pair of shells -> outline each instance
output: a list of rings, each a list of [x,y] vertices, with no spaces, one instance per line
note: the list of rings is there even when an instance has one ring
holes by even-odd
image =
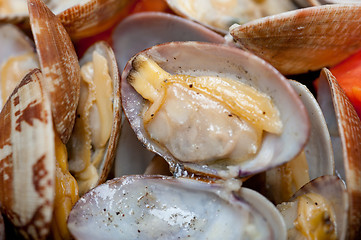
[[[55,186],[56,146],[55,140],[57,135],[65,145],[72,135],[80,93],[80,69],[78,59],[69,36],[59,20],[40,0],[29,0],[29,6],[30,20],[41,68],[33,70],[24,77],[7,100],[0,114],[1,141],[0,154],[1,158],[0,181],[1,210],[26,238],[45,239],[49,232],[54,209]],[[104,43],[98,43],[90,48],[81,61],[85,63],[91,61],[92,53],[96,51],[106,59],[113,87],[112,95],[113,101],[112,128],[110,138],[107,142],[105,152],[98,169],[99,178],[96,184],[103,182],[107,176],[114,158],[115,148],[119,134],[120,104],[118,72],[113,53],[109,46]],[[19,36],[19,31],[6,26],[10,30],[4,34],[7,38],[12,32]]]

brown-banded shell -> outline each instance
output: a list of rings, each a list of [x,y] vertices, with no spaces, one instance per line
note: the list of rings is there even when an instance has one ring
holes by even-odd
[[[83,3],[73,6],[57,14],[56,15],[67,30],[69,34],[72,38],[81,38],[94,35],[109,28],[113,25],[118,21],[120,17],[124,17],[128,12],[135,1],[133,0],[89,0]]]
[[[65,29],[59,20],[41,0],[29,0],[28,3],[31,26],[35,41],[40,62],[42,73],[44,76],[44,86],[50,97],[51,101],[53,118],[55,126],[63,143],[66,143],[70,137],[74,125],[76,108],[79,100],[80,82],[80,69],[77,56],[70,38]]]
[[[244,236],[254,239],[286,239],[285,225],[279,213],[269,201],[259,194],[251,190],[243,188],[239,189],[239,184],[231,187],[232,183],[216,183],[199,181],[188,178],[179,178],[160,176],[125,176],[107,182],[95,188],[83,196],[74,207],[68,219],[68,226],[73,236],[77,239],[144,239],[219,239],[223,238],[230,239],[239,239]]]
[[[145,12],[131,15],[125,19],[116,26],[112,35],[113,48],[116,56],[119,69],[123,70],[127,62],[137,53],[152,46],[163,43],[177,41],[196,41],[220,43],[221,44],[226,41],[223,37],[204,27],[198,24],[180,17],[169,14],[158,12]],[[119,177],[128,174],[139,174],[143,173],[148,163],[153,158],[154,154],[146,150],[138,140],[134,132],[129,125],[127,120],[122,125],[122,129],[117,151],[117,155],[115,163],[115,176]]]
[[[306,72],[312,70],[317,70],[325,66],[333,65],[343,60],[361,48],[361,31],[359,27],[361,19],[361,5],[337,5],[327,5],[296,10],[253,21],[243,25],[231,27],[230,33],[240,46],[242,48],[252,52],[270,63],[277,69],[284,74],[297,74]]]
[[[0,49],[0,71],[2,70],[4,65],[10,58],[20,56],[26,54],[33,53],[35,50],[34,43],[18,28],[14,25],[10,24],[0,24],[0,41],[2,45]],[[34,68],[31,67],[36,66],[38,69],[38,62],[34,61],[34,64],[25,64],[18,67],[25,69],[21,72],[25,71],[27,73]],[[12,85],[4,79],[2,79],[2,73],[0,76],[1,90],[11,88],[7,85]],[[0,108],[4,105],[7,98],[7,93],[1,91]],[[25,75],[24,75],[17,79],[18,84],[22,80]],[[13,74],[17,76],[21,74],[17,73]],[[12,83],[17,82],[14,80]],[[11,91],[16,87],[14,87]]]
[[[356,239],[356,237],[361,235],[361,191],[360,187],[361,183],[361,150],[361,122],[354,108],[335,78],[329,70],[323,68],[319,81],[318,99],[321,107],[325,115],[326,121],[331,132],[332,143],[334,148],[334,152],[340,153],[340,155],[335,155],[335,159],[336,171],[340,172],[346,183],[347,190],[349,201],[348,237],[351,239]],[[341,166],[345,169],[338,169],[338,166]]]
[[[334,214],[336,224],[335,225],[336,229],[337,239],[342,240],[346,239],[348,218],[347,217],[347,213],[349,208],[348,197],[345,187],[344,183],[336,176],[327,175],[315,179],[304,186],[290,199],[290,202],[294,202],[297,201],[297,197],[299,197],[305,194],[314,193],[318,194],[328,201]],[[294,212],[289,210],[287,211],[280,211],[284,217],[287,229],[295,228],[293,224],[295,220],[298,211],[294,208]],[[276,206],[281,210],[286,209],[281,205],[285,205],[283,204]]]
[[[122,75],[122,81],[121,88],[123,109],[129,121],[139,140],[150,150],[165,158],[169,163],[173,171],[182,171],[183,168],[189,172],[221,177],[242,177],[262,171],[289,161],[301,151],[306,143],[309,135],[309,121],[307,113],[303,104],[285,78],[272,67],[262,60],[253,55],[235,48],[213,44],[194,42],[176,42],[155,46],[138,54],[150,57],[164,70],[172,74],[184,74],[194,76],[210,75],[230,78],[236,81],[242,81],[247,84],[270,96],[280,112],[280,118],[284,125],[282,135],[264,134],[263,141],[259,150],[252,160],[230,167],[218,168],[211,165],[180,162],[163,147],[158,144],[146,133],[141,115],[145,101],[127,81],[127,77],[132,67],[132,59],[127,65]],[[289,147],[284,148],[285,144]]]
[[[0,192],[2,212],[6,214],[9,219],[19,229],[22,234],[28,238],[39,239],[44,239],[49,232],[49,227],[52,216],[54,196],[55,166],[55,154],[53,124],[51,115],[50,102],[43,86],[42,75],[38,68],[27,75],[21,82],[10,97],[0,114],[0,128],[1,132],[0,143],[0,153],[1,159],[0,176]]]
[[[241,0],[230,0],[226,1],[218,0],[203,1],[199,0],[167,0],[169,7],[175,12],[180,15],[204,25],[214,30],[223,34],[227,33],[230,26],[235,23],[242,24],[252,20],[292,10],[299,8],[292,0],[267,0],[263,1]]]
[[[80,65],[82,66],[87,63],[92,62],[93,52],[97,52],[98,53],[105,58],[108,66],[108,73],[112,82],[112,110],[113,114],[111,119],[112,125],[110,136],[106,143],[105,148],[104,154],[102,155],[101,160],[97,167],[97,170],[99,178],[96,182],[95,186],[105,181],[113,164],[113,160],[114,160],[119,137],[120,133],[121,112],[120,93],[120,87],[119,74],[117,65],[115,57],[113,52],[109,45],[104,42],[97,42],[88,49],[80,61]],[[84,147],[89,149],[93,148],[91,142],[83,142],[82,137],[72,135],[70,139],[69,143],[67,147],[69,151],[69,162],[70,170],[72,170],[71,164],[80,164],[74,162],[83,161],[83,159],[77,159],[82,155],[77,155]],[[80,132],[87,131],[89,130],[80,130]],[[83,145],[79,149],[79,144]],[[90,127],[96,127],[94,126],[87,126]],[[77,127],[77,124],[74,125]],[[76,132],[76,129],[73,130]],[[84,190],[88,191],[89,189]]]
[[[135,1],[133,0],[79,0],[75,1],[63,0],[49,0],[47,1],[43,1],[60,20],[65,27],[72,38],[81,38],[94,35],[109,28],[122,17],[129,12]],[[26,0],[22,0],[21,7],[23,10],[20,12],[11,12],[7,13],[0,10],[0,22],[11,23],[17,24],[25,28],[29,28],[29,15],[26,8]],[[6,0],[9,1],[16,1],[12,0]]]

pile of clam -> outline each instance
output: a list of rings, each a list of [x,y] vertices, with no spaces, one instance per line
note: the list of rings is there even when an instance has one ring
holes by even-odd
[[[346,94],[328,68],[336,65],[361,49],[361,1],[323,1],[319,0],[211,1],[148,0],[4,1],[0,2],[0,184],[0,239],[293,239],[358,239],[361,235],[361,122]],[[317,90],[313,84],[317,74]],[[308,81],[294,81],[303,77]]]

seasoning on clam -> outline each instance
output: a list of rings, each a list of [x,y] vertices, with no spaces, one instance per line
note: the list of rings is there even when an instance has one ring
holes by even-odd
[[[138,137],[148,148],[166,159],[174,172],[177,166],[193,173],[227,178],[243,176],[262,171],[289,161],[302,150],[308,138],[309,130],[308,116],[302,103],[287,81],[270,66],[263,61],[240,50],[219,45],[191,42],[182,42],[159,45],[138,54],[128,64],[122,78],[122,96],[125,113]],[[288,144],[287,149],[282,146]]]
[[[286,239],[285,225],[280,214],[270,202],[258,193],[248,189],[239,189],[240,185],[236,180],[226,183],[205,182],[188,178],[179,178],[160,176],[125,176],[121,178],[111,180],[95,188],[84,195],[73,208],[68,221],[69,230],[76,239],[155,239],[281,239]]]
[[[277,206],[284,218],[288,232],[288,239],[341,239],[339,240],[346,239],[348,218],[348,198],[344,184],[338,177],[334,176],[326,175],[310,182],[301,188],[292,199]]]

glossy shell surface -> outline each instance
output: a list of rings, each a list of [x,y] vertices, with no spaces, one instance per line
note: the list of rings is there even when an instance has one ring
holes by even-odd
[[[59,20],[41,0],[29,0],[28,4],[29,8],[30,20],[32,30],[39,57],[42,73],[44,76],[44,86],[50,97],[52,105],[52,112],[55,126],[63,143],[66,143],[69,139],[73,128],[76,115],[75,113],[79,99],[80,87],[80,69],[77,56],[73,45],[68,34]]]
[[[25,236],[35,239],[44,239],[48,233],[53,210],[55,171],[55,161],[53,124],[51,116],[50,103],[42,85],[42,76],[39,70],[34,70],[23,79],[20,85],[16,88],[4,107],[0,114],[0,129],[2,133],[0,140],[0,193],[2,209],[9,219],[20,231]]]
[[[361,234],[361,190],[359,186],[361,185],[361,152],[359,151],[361,148],[361,122],[355,110],[346,95],[337,82],[336,78],[333,76],[329,70],[323,69],[321,74],[319,86],[320,91],[319,94],[323,99],[319,99],[324,112],[327,114],[326,119],[329,123],[336,124],[337,127],[336,138],[338,134],[339,141],[333,143],[335,150],[342,154],[341,158],[335,159],[336,167],[340,165],[344,167],[344,179],[346,183],[347,191],[349,199],[349,219],[348,232],[350,239],[353,239]],[[331,105],[327,104],[327,100]]]
[[[206,75],[215,75],[240,79],[253,87],[270,95],[280,112],[280,116],[284,126],[282,134],[278,136],[266,133],[264,135],[263,142],[261,148],[252,161],[247,161],[238,168],[238,166],[231,171],[223,172],[204,165],[188,164],[182,163],[185,169],[195,172],[216,176],[226,175],[229,177],[244,176],[262,171],[281,164],[290,160],[298,154],[303,148],[309,136],[309,121],[306,109],[297,95],[287,81],[273,68],[258,58],[248,53],[237,49],[219,45],[202,43],[190,42],[183,43],[179,42],[167,44],[159,45],[140,53],[150,57],[160,65],[163,69],[172,74],[179,73],[195,76]],[[144,100],[129,84],[126,80],[128,74],[132,67],[131,62],[129,62],[122,75],[122,103],[124,111],[133,129],[136,133],[139,140],[150,150],[157,153],[166,159],[174,170],[178,162],[174,158],[167,150],[156,144],[145,132],[142,119],[139,117],[144,105]],[[287,149],[283,147],[286,143],[289,147]]]
[[[285,226],[279,213],[265,198],[249,189],[243,189],[237,192],[239,186],[234,189],[227,189],[226,184],[204,182],[186,178],[179,178],[159,176],[128,176],[109,181],[88,192],[74,207],[68,219],[68,227],[76,239],[101,239],[105,238],[110,239],[142,239],[146,238],[157,239],[176,239],[181,238],[198,239],[202,238],[217,239],[224,237],[228,239],[239,239],[243,234],[256,239],[286,239]],[[255,227],[257,233],[252,236],[252,230],[241,226]],[[265,223],[271,219],[273,224]],[[232,212],[238,213],[233,216]]]
[[[361,29],[359,28],[361,16],[361,5],[347,5],[328,5],[306,8],[288,12],[256,20],[243,25],[231,27],[230,33],[240,46],[242,48],[252,52],[267,61],[284,74],[297,74],[319,69],[323,67],[333,65],[343,60],[361,48]]]

